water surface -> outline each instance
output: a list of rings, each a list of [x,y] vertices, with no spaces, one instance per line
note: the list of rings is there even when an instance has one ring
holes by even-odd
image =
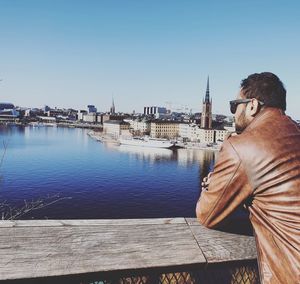
[[[90,138],[87,134],[87,130],[50,127],[0,127],[0,141],[8,145],[1,168],[0,201],[5,201],[12,207],[21,207],[26,201],[45,199],[48,195],[53,196],[58,194],[63,199],[47,207],[33,211],[23,216],[24,219],[45,219],[120,218],[184,217],[195,217],[195,206],[200,194],[200,180],[212,169],[215,159],[215,153],[210,151],[180,149],[176,151],[165,149],[151,149],[129,146],[111,146],[100,143]],[[5,150],[2,144],[1,153]]]

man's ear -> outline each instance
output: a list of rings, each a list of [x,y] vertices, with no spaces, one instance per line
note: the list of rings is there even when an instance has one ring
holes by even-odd
[[[250,115],[254,117],[259,112],[260,108],[259,102],[255,99],[252,99],[250,103]]]

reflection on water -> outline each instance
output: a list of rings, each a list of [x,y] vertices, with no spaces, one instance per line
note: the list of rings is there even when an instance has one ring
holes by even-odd
[[[151,148],[144,147],[123,145],[107,144],[106,147],[112,150],[127,154],[132,157],[136,159],[147,161],[151,163],[166,161],[177,161],[179,165],[183,167],[187,167],[196,164],[200,165],[199,169],[200,174],[200,178],[205,177],[213,168],[217,154],[217,152],[213,151],[206,150],[200,149],[177,149]]]
[[[0,134],[9,135],[10,135],[14,133],[24,133],[24,132],[26,128],[22,126],[14,127],[15,126],[9,127],[11,126],[1,125],[0,123]]]
[[[147,148],[143,147],[122,145],[118,146],[114,145],[113,148],[120,152],[126,153],[135,158],[138,159],[147,161],[151,163],[160,162],[170,160],[177,161],[179,165],[183,167],[187,167],[191,166],[195,164],[199,164],[199,175],[200,185],[203,178],[208,175],[209,172],[213,171],[215,160],[218,152],[200,149],[180,149],[172,150],[168,149],[152,148]]]
[[[174,160],[175,156],[173,151],[169,149],[157,148],[150,148],[135,146],[123,145],[119,145],[121,146],[116,146],[116,148],[119,152],[126,153],[132,157],[138,159],[150,162],[151,163],[160,162],[166,160]]]
[[[203,173],[207,173],[207,171],[212,170],[212,169],[215,159],[216,152],[215,151],[211,151],[199,149],[179,149],[177,150],[178,154],[178,163],[183,166],[187,166],[195,163],[199,163],[200,165],[201,170]]]

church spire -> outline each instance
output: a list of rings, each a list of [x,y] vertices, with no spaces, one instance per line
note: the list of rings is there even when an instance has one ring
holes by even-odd
[[[207,129],[211,129],[212,127],[212,101],[210,97],[209,84],[209,77],[208,75],[207,81],[207,85],[205,97],[203,101],[203,104],[201,118],[201,128]]]
[[[115,114],[115,108],[114,99],[112,96],[112,105],[110,111],[111,114]]]
[[[205,102],[208,103],[210,102],[209,87],[209,77],[208,75],[207,84],[206,93],[205,98]]]

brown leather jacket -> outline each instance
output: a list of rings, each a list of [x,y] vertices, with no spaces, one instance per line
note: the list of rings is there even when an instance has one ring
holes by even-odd
[[[256,239],[261,283],[274,283],[285,284],[300,283],[300,127],[280,110],[273,108],[266,108],[259,113],[242,134],[229,137],[223,144],[207,190],[203,191],[197,204],[196,213],[200,222],[207,227],[214,228],[236,209],[240,204],[247,204],[250,214],[250,218]]]

